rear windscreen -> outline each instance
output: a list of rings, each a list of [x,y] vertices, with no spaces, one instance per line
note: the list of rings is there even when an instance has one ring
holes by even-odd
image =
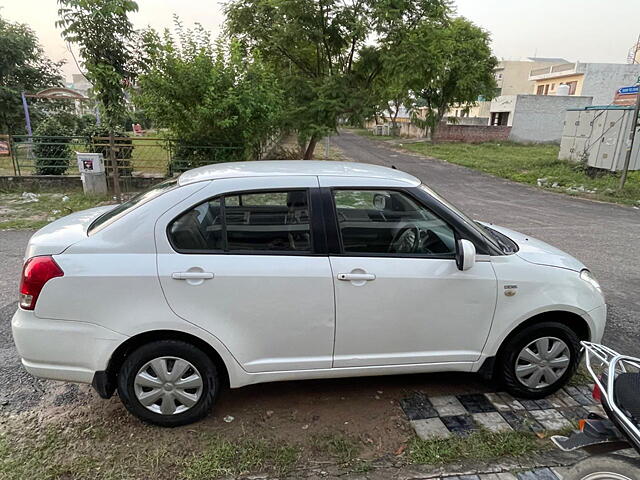
[[[127,201],[100,215],[89,227],[87,234],[90,235],[107,224],[116,220],[135,208],[172,189],[177,187],[177,177],[160,183],[143,192],[136,195]]]

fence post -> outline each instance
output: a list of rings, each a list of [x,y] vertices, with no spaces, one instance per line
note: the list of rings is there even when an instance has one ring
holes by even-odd
[[[10,133],[8,136],[8,140],[10,152],[12,159],[14,174],[17,176],[21,176],[20,168],[17,156],[17,152],[13,138],[13,137]]]
[[[120,188],[118,166],[115,153],[115,142],[113,132],[113,130],[110,130],[109,137],[109,153],[112,170],[112,174],[114,194],[118,202],[122,201],[121,200],[121,192]]]

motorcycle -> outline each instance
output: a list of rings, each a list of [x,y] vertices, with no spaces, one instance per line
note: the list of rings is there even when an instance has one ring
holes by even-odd
[[[567,480],[640,480],[640,459],[620,453],[624,449],[634,449],[640,454],[640,358],[625,356],[603,345],[587,342],[582,342],[585,352],[585,361],[587,369],[595,382],[592,396],[601,403],[607,417],[591,412],[587,418],[579,421],[579,430],[568,436],[552,436],[551,441],[563,451],[572,451],[582,449],[592,455],[574,466],[562,479]]]

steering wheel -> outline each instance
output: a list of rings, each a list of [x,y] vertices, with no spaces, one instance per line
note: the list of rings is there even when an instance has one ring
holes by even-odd
[[[414,225],[409,225],[399,230],[396,234],[389,246],[388,253],[412,253],[416,252],[420,244],[420,228]]]

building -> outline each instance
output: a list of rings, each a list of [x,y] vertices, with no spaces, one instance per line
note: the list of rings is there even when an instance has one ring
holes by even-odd
[[[593,97],[593,105],[608,105],[612,103],[616,92],[620,87],[634,85],[640,76],[640,64],[623,64],[589,63],[573,62],[575,63],[564,63],[532,69],[529,75],[529,79],[534,85],[530,93],[537,95],[556,95],[560,92],[562,94],[560,87],[564,85],[564,93],[573,96],[588,96]]]
[[[550,58],[528,57],[522,60],[501,60],[495,69],[494,73],[497,86],[496,96],[509,95],[526,94],[530,94],[535,83],[529,79],[530,70],[548,67],[561,63],[565,63],[568,61],[562,58]],[[488,121],[490,114],[490,100],[480,100],[474,105],[469,107],[467,113],[463,107],[454,108],[450,111],[448,116],[471,118],[483,118]],[[460,120],[466,124],[467,120]]]
[[[578,96],[551,96],[529,95],[507,95],[498,97],[491,102],[491,114],[490,125],[511,127],[508,140],[521,143],[560,143],[562,137],[566,112],[569,109],[583,108],[592,105],[592,97]]]

